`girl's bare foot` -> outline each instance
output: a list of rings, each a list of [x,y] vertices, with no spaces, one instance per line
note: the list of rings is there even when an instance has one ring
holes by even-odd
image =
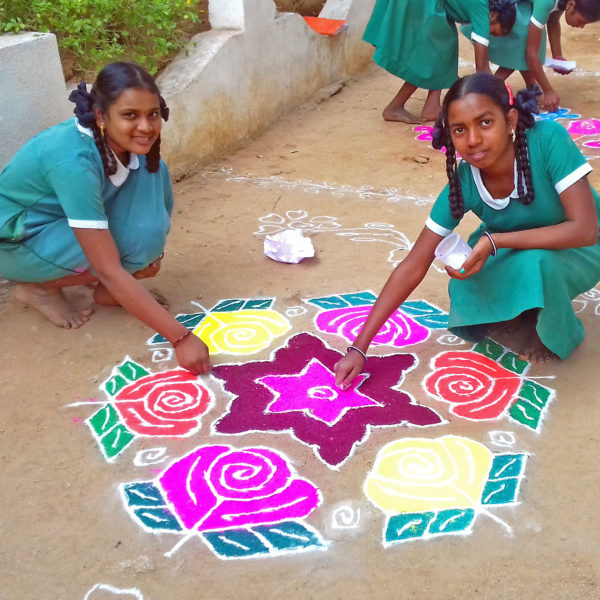
[[[431,111],[427,112],[424,109],[421,114],[421,122],[425,123],[426,122],[434,122],[437,120],[440,110],[432,112]]]
[[[88,321],[93,311],[91,308],[79,310],[71,306],[61,289],[53,289],[45,287],[43,284],[31,283],[17,283],[15,289],[15,296],[17,300],[30,307],[38,311],[53,323],[64,328],[78,328]]]
[[[542,363],[558,359],[559,357],[544,346],[540,339],[536,333],[535,339],[531,340],[530,344],[527,346],[519,356],[520,359],[534,363]]]
[[[402,107],[395,107],[391,104],[385,108],[383,112],[383,116],[384,120],[388,121],[403,122],[409,124],[417,124],[421,123],[421,119],[404,108]]]
[[[106,288],[103,284],[99,282],[95,287],[93,295],[94,302],[98,305],[103,306],[120,306],[120,304],[112,295]]]

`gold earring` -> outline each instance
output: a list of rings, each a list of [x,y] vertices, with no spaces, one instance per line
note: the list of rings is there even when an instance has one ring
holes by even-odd
[[[104,137],[104,132],[105,128],[104,123],[101,123],[100,125],[100,129],[101,137]]]

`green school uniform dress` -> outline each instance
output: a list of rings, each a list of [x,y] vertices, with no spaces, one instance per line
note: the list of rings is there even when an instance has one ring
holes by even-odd
[[[362,39],[375,46],[373,59],[378,65],[407,82],[424,89],[433,90],[449,88],[458,78],[458,44],[456,23],[472,23],[471,39],[485,46],[489,45],[489,0],[377,0],[375,7]]]
[[[499,66],[522,71],[529,69],[526,59],[526,49],[527,37],[530,24],[544,31],[543,32],[539,52],[540,62],[544,64],[546,56],[546,36],[545,27],[551,12],[556,9],[557,0],[518,0],[516,8],[516,21],[510,33],[506,36],[494,37],[490,40],[489,49],[489,58],[491,62]],[[462,32],[468,36],[471,31],[467,28]]]
[[[583,326],[575,314],[571,302],[577,296],[595,286],[600,279],[600,242],[593,246],[558,250],[532,249],[525,250],[499,249],[496,256],[490,256],[480,272],[463,281],[451,279],[449,286],[450,302],[449,329],[458,336],[475,341],[484,335],[484,324],[510,320],[528,309],[539,308],[537,331],[543,344],[561,358],[565,359],[584,338]],[[566,218],[559,194],[590,172],[591,168],[567,132],[559,123],[539,120],[526,134],[535,198],[527,207],[519,202],[516,190],[506,199],[493,199],[485,188],[478,169],[462,160],[458,169],[466,213],[471,210],[483,222],[470,236],[468,242],[473,247],[486,230],[491,233],[515,231],[553,225],[563,222]],[[436,201],[426,224],[429,229],[441,235],[449,234],[460,221],[450,215],[447,185]],[[600,217],[600,195],[592,189],[597,212]]]
[[[165,246],[173,203],[171,183],[166,165],[162,161],[158,173],[148,173],[144,156],[132,155],[127,167],[118,162],[117,172],[108,178],[104,173],[101,159],[90,130],[83,127],[74,118],[46,130],[30,140],[21,148],[0,174],[0,275],[11,281],[24,282],[42,282],[87,271],[90,265],[73,232],[75,228],[109,229],[119,251],[123,268],[132,273],[143,269],[160,256]]]

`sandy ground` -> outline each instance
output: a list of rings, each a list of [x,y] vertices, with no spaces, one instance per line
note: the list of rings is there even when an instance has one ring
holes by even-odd
[[[0,448],[3,480],[0,495],[0,599],[57,600],[125,598],[161,599],[310,598],[596,599],[600,581],[597,453],[600,427],[595,369],[600,357],[597,341],[600,330],[598,301],[591,297],[578,305],[588,336],[567,362],[534,367],[527,373],[557,392],[538,433],[506,420],[478,423],[451,416],[446,405],[427,396],[421,387],[432,357],[448,349],[439,343],[440,330],[423,343],[405,349],[419,359],[400,387],[447,420],[443,425],[420,429],[399,426],[375,429],[339,470],[330,469],[309,447],[286,434],[252,433],[239,437],[211,433],[210,424],[226,412],[229,399],[212,378],[202,381],[215,392],[215,402],[198,432],[187,438],[139,438],[112,462],[106,461],[85,422],[105,399],[99,387],[126,355],[155,372],[176,366],[172,360],[160,361],[146,343],[152,332],[119,309],[101,308],[81,331],[61,331],[9,298],[10,285],[0,285],[0,317],[2,322]],[[395,260],[405,255],[406,241],[414,242],[428,213],[432,198],[445,184],[444,157],[419,140],[410,126],[383,122],[379,112],[398,87],[398,81],[373,66],[330,98],[326,94],[284,117],[259,138],[175,186],[176,209],[162,273],[148,286],[168,297],[173,313],[187,313],[214,306],[221,299],[273,296],[277,313],[303,305],[309,310],[290,319],[293,332],[315,332],[314,309],[302,300],[331,294],[380,289]],[[140,466],[133,460],[141,450],[164,446],[171,461],[202,445],[267,446],[284,454],[297,472],[320,488],[323,502],[305,521],[328,542],[327,550],[256,559],[220,561],[199,538],[192,538],[169,557],[165,556],[181,538],[171,534],[155,535],[143,529],[126,513],[118,486],[126,482],[150,480],[169,463]],[[491,442],[491,430],[507,431],[515,442],[510,450],[530,454],[516,504],[494,508],[479,516],[470,535],[419,540],[383,547],[384,513],[369,502],[361,488],[380,448],[390,441],[408,437],[464,436],[500,452]],[[588,118],[599,116],[598,25],[576,35],[565,32],[566,57],[578,60],[580,72],[565,78],[553,77],[563,105]],[[296,265],[278,264],[262,255],[261,218],[274,213],[267,221],[292,223],[329,215],[339,228],[310,232],[317,256]],[[433,268],[415,295],[447,311],[447,275]],[[251,358],[215,355],[214,364],[266,359],[286,340],[284,336]],[[385,237],[367,235],[369,222],[390,224]],[[332,347],[343,352],[345,341],[327,334],[321,336]],[[341,528],[339,507],[347,507],[352,516]],[[417,112],[424,96],[420,91],[410,105]],[[463,45],[462,56],[466,63],[473,61],[470,49]],[[75,290],[75,297],[85,303],[87,290]],[[596,171],[590,179],[598,188],[600,179]],[[469,344],[449,349],[469,350]]]

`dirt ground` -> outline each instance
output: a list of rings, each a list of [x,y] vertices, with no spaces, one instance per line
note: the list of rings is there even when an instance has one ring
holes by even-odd
[[[100,386],[127,356],[154,372],[175,368],[168,354],[146,344],[152,332],[118,308],[99,308],[89,323],[77,331],[59,330],[10,298],[10,284],[0,285],[0,314],[2,334],[0,444],[3,480],[0,493],[0,599],[10,600],[140,599],[150,600],[367,598],[591,600],[598,597],[600,580],[600,512],[597,501],[600,416],[595,368],[600,358],[600,292],[583,297],[577,306],[588,337],[567,361],[532,367],[527,375],[556,392],[538,432],[505,419],[476,422],[450,415],[447,405],[428,397],[421,386],[434,356],[449,349],[468,350],[470,345],[442,346],[443,330],[401,352],[412,353],[419,361],[400,386],[419,403],[435,410],[446,422],[431,428],[400,426],[374,428],[343,465],[335,470],[316,457],[315,449],[286,433],[259,432],[237,436],[214,432],[210,426],[227,412],[230,398],[210,376],[200,379],[215,395],[214,404],[193,437],[139,437],[112,461],[106,460],[86,421],[107,399]],[[374,66],[343,85],[335,95],[321,94],[312,102],[280,119],[262,136],[175,186],[176,208],[162,272],[148,287],[168,297],[172,313],[193,313],[227,299],[275,298],[273,309],[290,320],[292,330],[252,357],[214,355],[214,365],[265,360],[291,335],[304,331],[316,334],[315,307],[302,301],[313,297],[380,289],[395,261],[401,259],[422,228],[433,199],[445,183],[444,158],[407,125],[383,122],[379,114],[399,85],[395,79]],[[196,535],[171,553],[181,536],[144,530],[126,511],[119,487],[124,483],[151,480],[174,459],[206,444],[270,447],[286,457],[295,472],[318,487],[323,501],[304,521],[326,541],[325,550],[222,561]],[[510,440],[510,450],[529,455],[517,501],[480,513],[470,534],[417,539],[383,547],[386,516],[366,496],[362,486],[381,448],[392,440],[460,435],[500,453],[497,430]],[[599,26],[579,32],[564,31],[567,58],[577,60],[579,71],[567,77],[552,76],[563,105],[587,118],[599,116]],[[265,231],[304,223],[317,255],[296,265],[276,263],[262,254]],[[447,275],[434,267],[414,296],[447,311]],[[343,352],[347,343],[335,335],[319,334],[332,348]],[[164,461],[141,460],[142,451],[160,447]],[[463,73],[473,64],[471,48],[462,44]],[[409,107],[417,112],[425,94],[419,91]],[[88,290],[73,290],[82,303],[89,297]],[[589,180],[600,188],[600,176],[593,172]],[[383,347],[372,354],[390,354]]]

